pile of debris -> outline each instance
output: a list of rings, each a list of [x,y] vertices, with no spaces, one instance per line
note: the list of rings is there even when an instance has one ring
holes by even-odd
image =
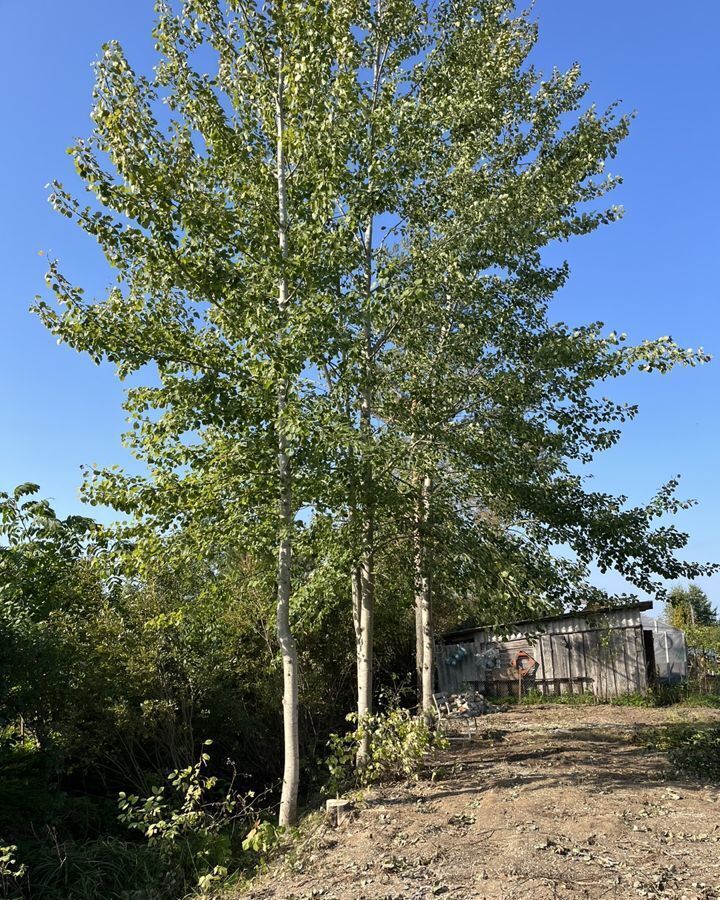
[[[480,693],[476,691],[468,691],[470,692],[449,695],[448,700],[449,711],[456,716],[476,717],[490,713],[502,712],[502,708],[491,703]]]

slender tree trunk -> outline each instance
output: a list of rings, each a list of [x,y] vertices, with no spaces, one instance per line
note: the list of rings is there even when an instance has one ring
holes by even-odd
[[[413,532],[413,570],[415,625],[416,683],[416,688],[418,707],[418,711],[423,710],[423,653],[424,647],[422,605],[422,585],[423,563],[422,555],[423,547],[422,520],[423,516],[420,497],[418,496],[415,503],[415,508]],[[415,435],[412,436],[413,444],[415,441]]]
[[[362,478],[362,551],[361,563],[359,626],[357,647],[358,697],[358,715],[361,720],[372,713],[374,620],[374,541],[375,537],[373,472],[371,459],[373,391],[372,382],[372,330],[369,310],[366,310],[364,326],[364,340],[363,379],[361,395],[360,425],[364,451]],[[372,283],[372,249],[373,231],[371,218],[365,231],[366,273],[366,301],[369,305]],[[365,731],[358,750],[358,767],[363,767],[369,752],[369,734]]]
[[[363,449],[362,472],[362,539],[360,614],[357,647],[358,681],[358,715],[360,719],[372,714],[374,622],[374,544],[375,538],[374,479],[372,463],[372,447],[373,441],[372,420],[374,400],[373,369],[374,364],[372,314],[371,309],[374,259],[373,236],[374,213],[372,207],[372,179],[368,168],[368,195],[370,206],[364,233],[365,270],[363,330],[363,367],[360,397],[360,427]],[[377,44],[373,69],[373,95],[367,127],[369,163],[374,152],[374,136],[372,116],[375,108],[381,76],[380,48]],[[358,769],[364,765],[369,753],[369,736],[366,731],[360,743],[357,760]],[[380,17],[381,1],[377,0],[377,16]]]
[[[431,720],[433,713],[434,669],[434,639],[432,617],[432,542],[429,533],[431,522],[431,500],[432,482],[430,477],[426,475],[423,480],[421,501],[423,508],[423,519],[425,526],[422,560],[423,564],[422,576],[421,613],[423,639],[422,676],[422,707],[425,718]]]
[[[414,532],[414,574],[415,596],[416,648],[416,664],[418,680],[418,706],[427,718],[431,718],[433,713],[434,669],[434,640],[432,620],[432,551],[428,532],[430,523],[432,482],[430,476],[425,475],[421,480],[417,499]]]
[[[299,776],[298,694],[298,668],[297,647],[291,631],[289,617],[291,592],[292,538],[294,523],[292,495],[292,475],[288,443],[284,430],[284,419],[287,408],[291,381],[284,375],[278,383],[277,416],[279,495],[279,529],[280,535],[277,576],[277,635],[283,659],[283,678],[284,770],[278,823],[282,826],[293,825],[296,819]],[[281,333],[287,316],[288,298],[288,287],[285,263],[288,253],[288,223],[286,181],[286,165],[284,149],[284,61],[281,49],[278,59],[278,78],[276,107],[278,210],[279,216],[278,237],[281,260],[281,272],[278,285],[278,303]]]
[[[361,631],[362,613],[362,574],[359,566],[354,566],[350,574],[351,582],[353,620],[356,642],[356,672],[358,685],[361,679],[360,668],[360,654],[359,649],[361,645],[362,637]]]
[[[415,565],[414,572],[414,593],[415,629],[416,689],[418,709],[422,709],[423,693],[423,649],[424,645],[422,619],[422,596],[420,576],[420,572],[417,554],[417,544],[416,544],[414,561]]]

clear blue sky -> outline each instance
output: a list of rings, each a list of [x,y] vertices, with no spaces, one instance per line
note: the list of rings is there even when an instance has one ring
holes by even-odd
[[[556,316],[576,323],[598,319],[636,339],[670,334],[689,347],[703,346],[719,358],[708,366],[664,376],[634,376],[612,387],[613,397],[641,404],[640,417],[627,427],[623,441],[594,465],[595,485],[645,502],[668,477],[683,474],[682,494],[700,500],[700,506],[680,516],[679,524],[691,533],[690,556],[720,559],[718,451],[720,378],[720,319],[717,270],[720,193],[716,169],[720,130],[717,102],[716,36],[720,29],[720,5],[706,0],[682,6],[648,0],[605,0],[593,4],[569,0],[537,0],[535,9],[542,31],[535,60],[543,70],[580,61],[600,107],[616,99],[639,113],[630,136],[613,166],[626,180],[616,199],[627,207],[624,222],[565,246],[574,274],[556,303]],[[81,509],[77,496],[81,463],[128,463],[128,455],[119,442],[123,427],[122,390],[109,367],[96,368],[85,358],[57,345],[27,309],[34,295],[42,291],[45,262],[39,250],[59,257],[69,275],[91,291],[101,291],[110,278],[95,245],[81,231],[49,209],[45,184],[54,178],[72,183],[74,175],[64,148],[90,130],[91,63],[105,40],[119,38],[136,69],[148,71],[152,65],[152,0],[37,0],[33,3],[3,3],[0,37],[0,166],[3,208],[0,248],[0,383],[2,390],[0,429],[0,490],[27,480],[38,481],[61,515]],[[720,576],[701,582],[717,606],[720,602]],[[597,576],[598,582],[612,588],[622,587],[618,578]]]

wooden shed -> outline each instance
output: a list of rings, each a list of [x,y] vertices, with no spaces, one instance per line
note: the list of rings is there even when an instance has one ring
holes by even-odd
[[[645,691],[652,676],[654,661],[652,632],[643,628],[641,613],[653,607],[651,602],[639,602],[622,606],[580,611],[493,627],[479,626],[446,633],[439,638],[436,649],[436,662],[439,690],[448,693],[461,693],[474,690],[486,695],[500,697],[534,690],[546,694],[590,692],[604,699],[625,694]]]

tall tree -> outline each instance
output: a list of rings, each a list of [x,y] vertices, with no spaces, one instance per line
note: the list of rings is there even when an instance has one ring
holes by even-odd
[[[456,559],[466,580],[456,597],[481,580],[480,560],[500,579],[532,572],[539,603],[595,557],[646,585],[655,571],[675,577],[700,571],[673,561],[683,537],[671,529],[651,531],[652,519],[677,504],[668,488],[647,508],[625,511],[622,499],[587,493],[570,467],[617,440],[617,424],[635,411],[593,395],[595,383],[638,367],[663,369],[704,359],[664,339],[631,347],[597,325],[577,329],[549,321],[548,305],[569,271],[543,262],[543,249],[551,242],[590,232],[621,214],[602,199],[619,181],[603,171],[628,129],[628,119],[586,105],[587,89],[577,68],[543,78],[529,63],[537,28],[507,0],[334,0],[257,4],[249,0],[187,0],[176,7],[160,0],[155,33],[160,61],[151,80],[134,73],[118,44],[108,44],[97,66],[93,135],[70,150],[92,200],[85,207],[58,183],[52,203],[98,240],[118,279],[105,298],[88,302],[53,261],[48,280],[61,309],[40,300],[35,308],[61,340],[146,382],[127,393],[128,445],[148,467],[148,477],[92,469],[85,488],[89,498],[135,514],[144,529],[190,529],[209,541],[249,542],[277,560],[276,622],[285,675],[286,763],[280,821],[293,821],[297,792],[297,655],[292,633],[298,578],[291,565],[298,513],[310,518],[320,575],[328,560],[345,569],[356,631],[357,709],[361,718],[372,710],[377,555],[402,533],[415,543],[416,589],[426,709],[432,676],[432,583]],[[552,546],[567,541],[578,554],[578,565],[552,565]],[[516,550],[517,565],[501,565]]]
[[[681,628],[692,626],[710,626],[719,624],[718,615],[706,593],[697,584],[690,584],[685,587],[677,584],[668,591],[666,606],[666,614],[671,624]]]
[[[313,482],[324,413],[322,393],[311,373],[321,370],[344,340],[336,287],[353,253],[352,231],[338,211],[337,198],[347,194],[349,143],[355,136],[357,48],[352,32],[354,4],[247,3],[200,0],[175,8],[159,1],[155,36],[161,59],[151,80],[134,72],[117,43],[107,44],[96,68],[92,136],[70,148],[79,174],[93,200],[85,207],[60,184],[54,185],[52,204],[97,239],[118,277],[106,297],[89,303],[53,261],[47,278],[62,310],[39,300],[36,308],[49,328],[73,347],[115,364],[120,378],[142,371],[146,384],[127,391],[126,407],[133,425],[126,442],[149,469],[148,479],[111,470],[91,471],[86,489],[90,499],[139,515],[147,526],[168,530],[191,524],[275,548],[277,559],[277,635],[283,658],[286,759],[280,817],[282,824],[295,819],[298,782],[297,723],[297,655],[290,627],[292,592],[291,552],[297,510],[314,501]],[[198,67],[212,61],[212,76]]]
[[[628,131],[629,118],[586,105],[588,90],[577,67],[542,78],[529,61],[538,30],[527,14],[514,15],[514,4],[500,0],[460,0],[423,11],[421,53],[396,94],[391,159],[401,155],[404,165],[388,166],[396,180],[396,208],[388,229],[396,238],[379,256],[381,293],[389,326],[376,341],[377,368],[375,413],[379,427],[392,431],[400,447],[396,472],[415,492],[416,617],[418,670],[425,670],[423,706],[429,709],[432,678],[430,519],[442,530],[441,518],[431,514],[432,484],[442,482],[446,514],[474,518],[476,508],[486,512],[484,527],[516,529],[545,561],[553,543],[569,543],[585,565],[594,555],[617,566],[640,587],[647,587],[652,573],[667,575],[684,567],[673,556],[684,539],[672,531],[650,529],[659,508],[672,512],[678,501],[664,488],[645,511],[623,512],[623,499],[585,493],[571,465],[588,461],[619,438],[618,425],[637,411],[594,394],[597,384],[637,368],[650,371],[705,361],[705,353],[682,350],[669,337],[628,347],[624,335],[603,334],[600,323],[575,329],[550,320],[550,301],[569,276],[568,265],[548,266],[542,252],[551,242],[589,233],[620,216],[621,210],[604,199],[620,181],[604,171]]]

